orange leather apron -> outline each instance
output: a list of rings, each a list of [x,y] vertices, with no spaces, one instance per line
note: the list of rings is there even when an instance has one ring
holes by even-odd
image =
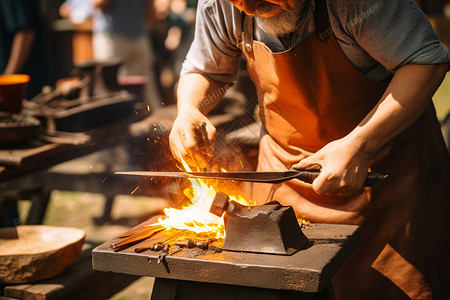
[[[361,225],[362,239],[358,248],[334,277],[333,282],[337,299],[441,299],[448,293],[449,282],[450,224],[449,208],[450,196],[450,161],[435,114],[434,107],[430,106],[414,124],[380,150],[370,165],[372,171],[390,175],[388,179],[354,198],[319,196],[308,185],[296,180],[274,185],[258,184],[254,185],[254,199],[258,204],[274,200],[294,207],[298,217],[304,217],[316,223],[340,223]],[[258,171],[280,171],[288,169],[294,164],[327,144],[348,134],[380,100],[387,85],[374,82],[364,76],[353,67],[340,48],[331,30],[325,1],[317,0],[315,14],[316,34],[312,34],[295,48],[281,53],[273,53],[262,43],[253,40],[253,18],[246,16],[242,40],[242,50],[251,77],[257,88],[261,119],[265,130],[261,138]]]

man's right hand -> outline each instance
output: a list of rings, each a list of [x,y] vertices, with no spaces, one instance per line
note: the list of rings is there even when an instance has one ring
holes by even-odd
[[[170,146],[173,156],[179,161],[181,157],[189,166],[205,169],[210,165],[211,159],[214,153],[214,146],[216,134],[216,129],[204,114],[202,114],[196,107],[188,108],[184,107],[183,111],[179,111],[178,115],[173,125],[171,132],[169,136]]]

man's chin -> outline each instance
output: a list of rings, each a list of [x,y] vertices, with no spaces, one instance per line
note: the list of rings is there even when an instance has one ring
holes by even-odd
[[[280,9],[271,17],[267,17],[256,15],[256,19],[259,24],[264,31],[268,34],[272,36],[281,36],[292,33],[296,29],[297,25],[297,16],[291,12],[283,11]]]
[[[255,14],[258,17],[265,18],[269,18],[277,15],[280,11],[279,7],[274,9],[268,12],[262,12],[256,11]]]
[[[311,3],[309,0],[297,0],[296,5],[289,9],[284,9],[276,4],[272,4],[261,6],[261,9],[257,10],[262,14],[256,14],[256,19],[260,27],[270,36],[282,36],[290,34],[299,28],[304,22],[312,17],[313,13]]]
[[[274,3],[262,2],[258,7],[255,12],[255,15],[259,17],[265,18],[269,18],[274,16],[278,14],[280,11],[280,6]]]

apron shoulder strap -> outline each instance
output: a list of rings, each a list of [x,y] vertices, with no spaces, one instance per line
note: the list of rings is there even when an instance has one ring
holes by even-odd
[[[327,0],[316,0],[315,2],[314,21],[315,19],[316,34],[321,41],[323,41],[330,37],[333,33],[331,29],[326,1]]]
[[[242,38],[243,46],[246,51],[251,52],[253,43],[254,20],[253,16],[247,15],[246,14],[242,12],[243,25],[241,26],[243,27],[242,34]]]

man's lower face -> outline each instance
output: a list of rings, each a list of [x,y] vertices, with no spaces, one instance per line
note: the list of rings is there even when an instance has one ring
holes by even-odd
[[[227,0],[230,2],[236,7],[248,15],[254,15],[258,22],[264,30],[267,33],[272,36],[283,36],[292,33],[298,26],[302,18],[306,16],[311,4],[311,0],[234,0]]]
[[[281,36],[289,34],[296,30],[301,22],[306,17],[311,6],[310,0],[297,0],[294,5],[287,8],[278,7],[272,8],[273,4],[266,2],[262,2],[262,4],[258,6],[255,15],[256,20],[261,26],[265,32],[272,36]],[[266,17],[266,11],[273,13],[270,17]]]
[[[257,7],[255,13],[256,16],[265,18],[269,18],[275,16],[281,12],[282,10],[280,6],[276,4],[264,1],[262,1]]]
[[[304,2],[306,0],[227,0],[229,1],[240,10],[244,12],[249,15],[255,15],[260,17],[264,17],[268,18],[276,15],[282,10],[289,10],[294,7],[300,2]]]

